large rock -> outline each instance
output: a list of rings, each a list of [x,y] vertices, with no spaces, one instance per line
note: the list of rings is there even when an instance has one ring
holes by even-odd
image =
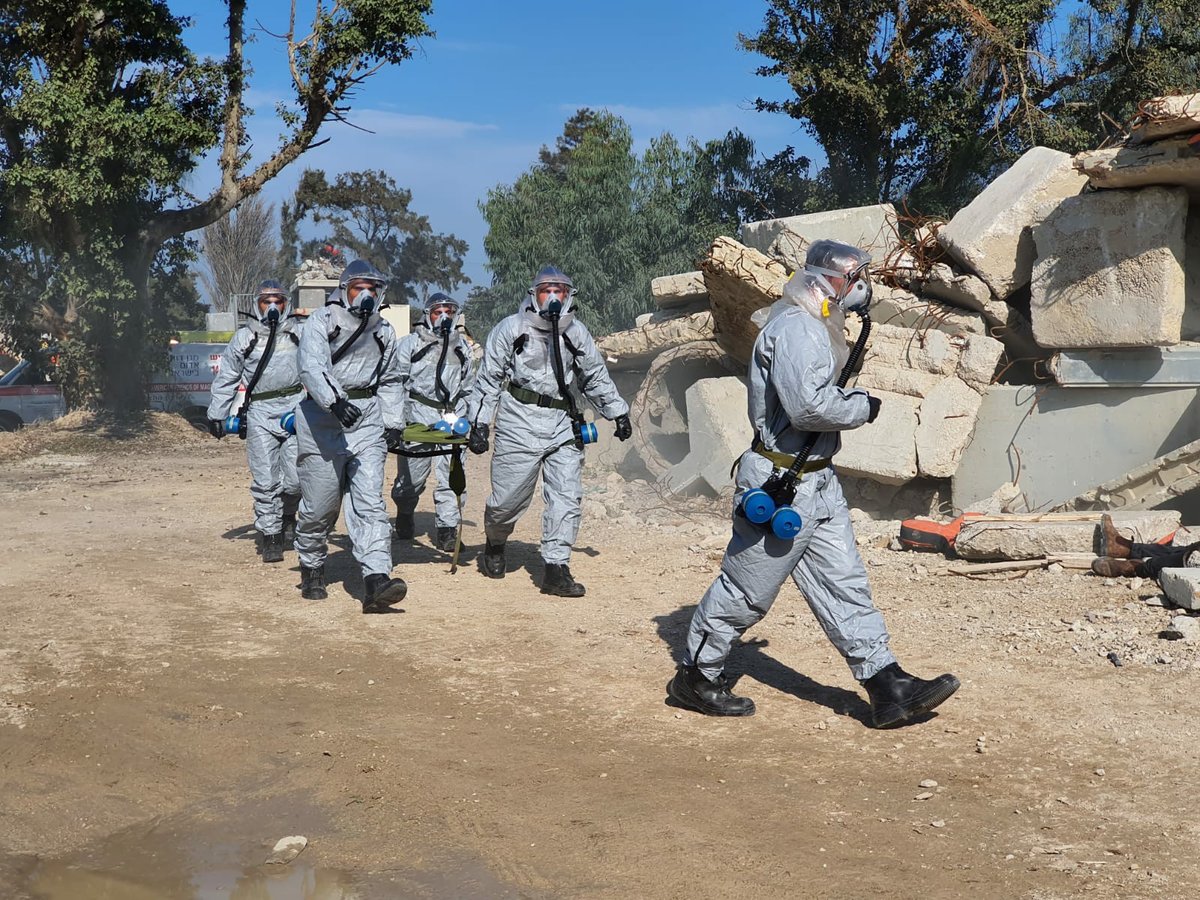
[[[700,379],[686,390],[686,403],[689,447],[687,455],[664,474],[660,480],[667,489],[676,494],[702,492],[718,494],[732,486],[731,465],[750,445],[752,437],[747,411],[747,391],[745,379],[735,376]]]
[[[606,357],[610,364],[622,365],[632,361],[646,358],[669,348],[693,341],[712,340],[714,333],[713,318],[711,312],[701,312],[657,322],[651,320],[636,328],[607,335],[597,341],[597,346]]]
[[[918,469],[923,476],[947,478],[955,474],[961,457],[970,440],[982,398],[980,393],[957,378],[942,379],[923,399],[918,412],[919,422],[915,432],[915,443]]]
[[[1139,112],[1130,134],[1131,143],[1137,144],[1157,141],[1167,137],[1200,131],[1200,93],[1185,95],[1153,98],[1139,103]]]
[[[1050,202],[1078,194],[1084,186],[1084,180],[1074,169],[1069,155],[1042,146],[1028,151],[938,231],[939,241],[955,261],[967,270],[978,275],[998,298],[1004,299],[1029,282],[1034,258],[1033,244],[1030,230],[1052,206]]]
[[[1181,186],[1187,188],[1193,200],[1200,199],[1200,157],[1188,145],[1187,140],[1168,140],[1145,146],[1113,148],[1077,154],[1073,162],[1074,167],[1085,175],[1093,187],[1114,189],[1153,186]]]
[[[1068,501],[1101,484],[1122,476],[1150,460],[1179,448],[1200,434],[1200,409],[1196,389],[1065,388],[1056,385],[1028,386],[994,384],[987,390],[976,420],[972,439],[961,459],[953,480],[953,507],[967,509],[990,496],[1002,483],[1018,482],[1025,500],[1022,510],[1042,510]]]
[[[831,239],[869,250],[875,263],[880,263],[896,248],[895,211],[890,203],[872,206],[857,207],[742,224],[742,238],[745,244],[783,262],[793,271],[802,268],[809,244],[819,239]]]
[[[1150,188],[1139,191],[1101,191],[1062,200],[1033,231],[1038,256],[1031,286],[1031,315],[1035,340],[1045,348],[1165,346],[1180,341],[1184,302],[1184,259],[1187,194],[1178,188]]]
[[[707,304],[708,296],[702,273],[698,271],[658,277],[651,280],[651,292],[656,305],[661,309],[670,309]]]
[[[1035,521],[1019,521],[998,516],[966,521],[955,542],[955,550],[959,556],[970,560],[1028,559],[1057,554],[1087,554],[1097,552],[1097,534],[1101,513],[1046,514]],[[1115,523],[1122,532],[1140,542],[1152,542],[1174,532],[1180,524],[1180,512],[1168,510],[1153,510],[1136,512],[1112,512]]]
[[[715,240],[702,264],[705,284],[709,293],[717,340],[721,347],[743,367],[748,364],[759,328],[751,322],[751,314],[756,310],[769,305],[779,298],[790,273],[783,265],[760,252],[721,235]]]
[[[841,450],[836,458],[838,470],[853,475],[859,475],[888,484],[901,484],[918,476],[916,444],[914,437],[919,423],[918,412],[920,401],[916,398],[879,390],[872,390],[882,403],[879,415],[875,422],[843,433]]]
[[[1200,610],[1200,569],[1190,568],[1169,568],[1161,570],[1159,577],[1159,582],[1166,596],[1175,606],[1190,610]]]

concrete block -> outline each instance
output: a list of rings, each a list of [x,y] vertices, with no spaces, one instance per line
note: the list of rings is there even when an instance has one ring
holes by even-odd
[[[1166,596],[1175,606],[1190,610],[1200,610],[1200,569],[1190,568],[1169,568],[1161,570],[1159,577],[1159,582]]]
[[[978,392],[956,377],[943,380],[929,392],[922,401],[918,413],[919,424],[915,432],[915,442],[919,475],[944,479],[953,476],[958,467],[960,459],[970,440],[982,398]]]
[[[1086,182],[1073,167],[1069,155],[1042,146],[1028,151],[961,210],[938,233],[939,241],[958,264],[981,278],[997,298],[1004,299],[1029,282],[1034,258],[1033,242],[1029,230],[1051,206],[1051,202],[1078,194]]]
[[[897,218],[892,204],[872,205],[741,224],[742,239],[745,244],[783,262],[793,271],[802,267],[808,247],[814,240],[827,239],[844,242],[869,251],[875,264],[882,262],[896,247],[896,238],[893,224]]]
[[[1044,347],[1096,347],[1159,346],[1179,342],[1184,306],[1184,279],[1183,268],[1187,197],[1181,189],[1149,188],[1139,191],[1104,191],[1062,200],[1033,231],[1038,256],[1031,286],[1031,317],[1035,339]]]
[[[747,388],[743,379],[733,376],[718,378],[705,378],[694,383],[686,391],[687,424],[689,449],[684,459],[670,468],[660,479],[666,488],[675,494],[706,492],[717,494],[733,485],[730,472],[733,461],[748,449],[753,438],[747,414]]]
[[[702,265],[705,283],[709,293],[717,340],[723,349],[743,367],[748,364],[759,327],[751,321],[751,314],[780,298],[790,272],[783,265],[758,251],[723,235],[715,239]]]
[[[1140,102],[1139,111],[1130,134],[1130,142],[1136,144],[1146,143],[1177,135],[1200,131],[1200,92],[1186,95],[1153,98]]]
[[[989,315],[1003,321],[1006,305],[994,298],[989,287],[983,280],[972,274],[958,274],[946,263],[935,263],[926,276],[913,279],[910,286],[919,294],[940,300],[951,305]]]
[[[707,302],[708,294],[701,271],[684,273],[658,277],[651,280],[651,292],[657,306],[662,309],[686,306],[700,302]]]
[[[630,330],[609,334],[599,339],[596,344],[610,364],[622,365],[643,362],[664,350],[692,341],[711,340],[713,336],[713,318],[711,312],[700,312],[691,315],[668,319],[660,322],[650,321]]]
[[[1151,145],[1113,148],[1077,154],[1073,161],[1074,168],[1086,176],[1092,187],[1110,189],[1126,189],[1158,185],[1163,186],[1181,186],[1187,189],[1193,200],[1200,199],[1200,157],[1188,145],[1187,140],[1164,140]]]
[[[1097,551],[1097,530],[1102,513],[1073,513],[1064,517],[1049,513],[1039,521],[1013,521],[998,517],[966,521],[955,542],[956,553],[964,559],[979,560],[1007,559],[1012,560],[1028,559],[1057,554],[1089,554]],[[1136,512],[1112,512],[1115,523],[1122,532],[1141,542],[1150,542],[1175,531],[1179,527],[1180,513],[1170,510],[1153,510]]]
[[[918,473],[915,435],[919,422],[918,417],[919,399],[882,391],[872,391],[882,402],[879,416],[874,423],[842,433],[842,448],[836,458],[837,470],[889,484],[901,484],[916,477]]]
[[[874,323],[919,330],[935,329],[950,334],[987,334],[988,323],[982,315],[954,306],[920,297],[906,290],[880,285],[874,288],[871,315]]]
[[[1045,509],[1063,503],[1102,483],[1121,476],[1148,461],[1182,447],[1200,434],[1200,407],[1196,389],[1132,389],[1099,387],[1087,390],[1060,387],[1056,385],[1026,386],[995,384],[985,392],[970,443],[963,454],[953,480],[953,506],[966,510],[1006,482],[1018,482],[1030,510]]]
[[[972,335],[958,338],[958,342],[963,344],[956,371],[957,376],[969,385],[978,393],[984,392],[993,380],[1004,352],[1004,345],[995,339],[979,335]]]
[[[1200,387],[1200,343],[1185,342],[1170,347],[1066,350],[1059,352],[1051,358],[1048,368],[1056,383],[1068,387]]]

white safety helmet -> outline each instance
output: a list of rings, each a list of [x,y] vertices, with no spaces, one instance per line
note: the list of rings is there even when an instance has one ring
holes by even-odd
[[[266,279],[260,282],[256,294],[256,300],[259,320],[265,324],[269,324],[273,318],[275,322],[279,322],[286,318],[290,311],[290,303],[288,294],[281,282],[275,279]],[[261,304],[264,299],[268,300],[269,305],[264,309]]]
[[[555,311],[563,318],[570,312],[576,292],[572,279],[555,266],[547,265],[540,270],[534,278],[528,292],[532,300],[532,309],[545,318]],[[539,289],[543,286],[550,286],[551,290],[543,297],[539,298]]]

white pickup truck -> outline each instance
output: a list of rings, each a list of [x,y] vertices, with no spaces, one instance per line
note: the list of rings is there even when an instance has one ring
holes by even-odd
[[[13,431],[28,423],[57,418],[65,413],[66,405],[59,386],[41,378],[27,360],[22,360],[0,378],[0,431]]]

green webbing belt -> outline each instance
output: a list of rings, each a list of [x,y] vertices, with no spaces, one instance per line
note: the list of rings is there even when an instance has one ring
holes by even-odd
[[[446,405],[419,393],[409,391],[409,397],[419,403],[443,413],[452,411],[455,408],[453,403]]]
[[[304,390],[300,384],[290,386],[269,391],[260,392],[256,392],[252,398],[256,401],[260,401],[267,400],[294,395]]]
[[[544,408],[551,408],[570,412],[570,405],[566,400],[545,395],[515,385],[509,384],[508,391],[514,398],[523,403]]]
[[[376,396],[376,391],[372,388],[365,388],[361,389],[345,390],[346,397],[349,399],[366,399]]]
[[[767,450],[761,441],[755,441],[751,449],[758,454],[772,462],[775,466],[785,469],[791,468],[797,456],[790,454],[785,454],[773,451]],[[831,466],[833,460],[826,458],[807,461],[800,470],[801,475],[816,472]]]

